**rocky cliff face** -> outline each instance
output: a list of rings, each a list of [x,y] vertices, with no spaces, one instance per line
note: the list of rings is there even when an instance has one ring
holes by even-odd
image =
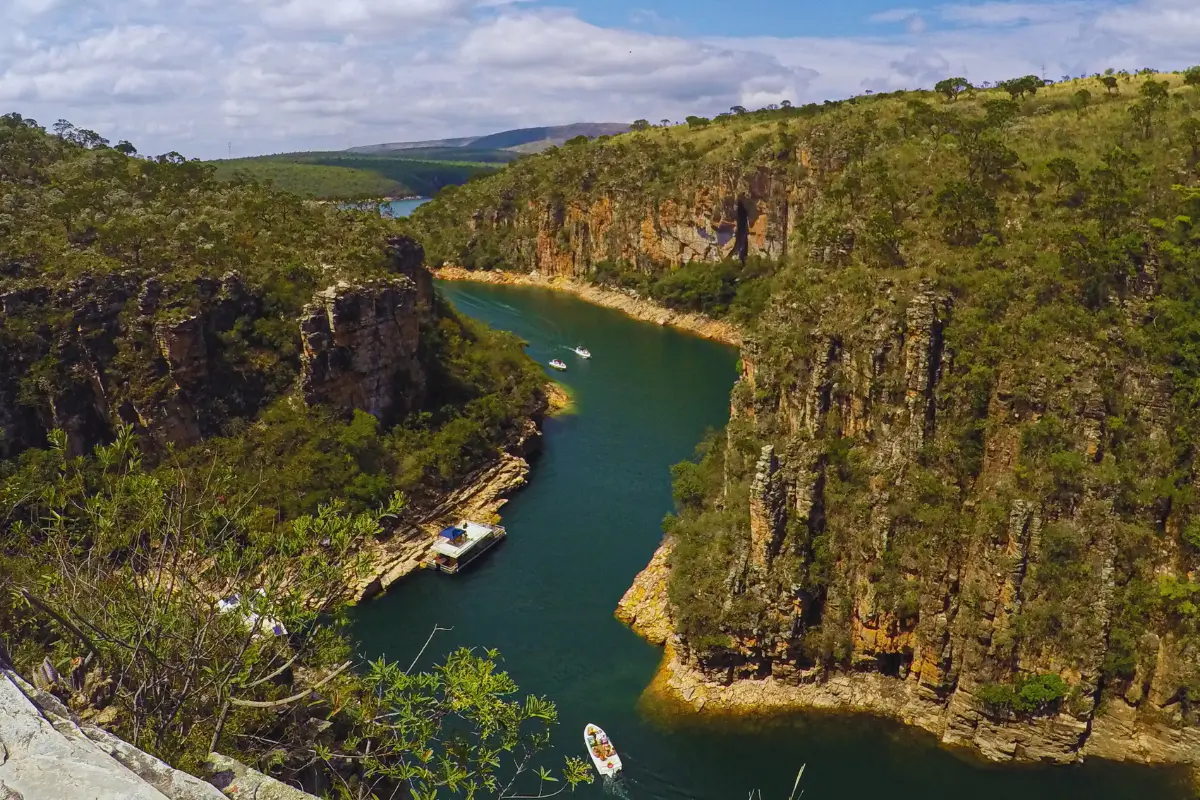
[[[786,687],[786,696],[895,714],[997,758],[1071,760],[1090,752],[1150,760],[1194,760],[1200,678],[1200,499],[1197,476],[1200,358],[1193,355],[1200,257],[1195,159],[1180,159],[1172,149],[1196,109],[1161,108],[1160,129],[1133,131],[1128,122],[1147,110],[1118,99],[1090,111],[1108,127],[1066,144],[1062,132],[1073,86],[1022,104],[997,91],[940,105],[915,94],[733,116],[690,130],[650,130],[530,159],[438,199],[413,216],[440,262],[612,283],[694,308],[733,309],[730,290],[763,300],[738,306],[747,328],[729,430],[691,474],[666,545],[624,600],[621,615],[659,640],[669,623],[672,663],[737,705],[754,704],[763,687]],[[758,256],[775,261],[766,268],[671,269],[684,263]],[[1143,87],[1179,100],[1178,79]]]
[[[9,457],[29,447],[44,445],[49,431],[58,428],[66,432],[69,452],[78,455],[111,438],[116,425],[131,424],[152,446],[188,446],[222,432],[231,420],[252,417],[299,378],[306,402],[327,404],[344,411],[361,409],[389,421],[422,402],[425,375],[417,357],[422,320],[430,317],[433,299],[432,277],[423,268],[421,246],[409,238],[391,241],[391,278],[333,286],[319,291],[298,319],[285,319],[265,302],[265,289],[249,287],[232,271],[218,281],[202,278],[177,284],[131,272],[79,279],[62,289],[25,288],[0,294],[0,372],[6,377],[0,386],[0,456]],[[303,347],[300,358],[289,353],[289,345],[259,332],[269,326]]]
[[[654,688],[699,709],[735,711],[811,707],[855,709],[893,716],[934,732],[947,744],[972,746],[993,760],[1070,762],[1087,755],[1155,762],[1200,763],[1200,735],[1180,681],[1196,671],[1196,656],[1169,617],[1154,611],[1130,626],[1128,593],[1179,574],[1180,555],[1169,534],[1183,524],[1159,497],[1130,498],[1079,464],[1102,464],[1122,447],[1112,427],[1117,416],[1138,430],[1143,470],[1160,469],[1169,431],[1169,390],[1145,370],[1099,373],[1099,355],[1080,343],[1060,343],[1072,355],[1056,376],[1005,376],[972,411],[963,408],[962,384],[954,379],[954,299],[924,283],[901,295],[885,282],[866,324],[845,328],[816,321],[804,346],[748,340],[721,465],[716,513],[737,515],[732,552],[708,564],[717,574],[713,616],[671,601],[703,590],[671,570],[696,575],[696,553],[676,556],[669,539],[621,602],[618,615],[651,640],[668,643],[668,657]],[[1046,674],[1062,678],[1067,691],[1046,704],[998,701],[996,692]],[[1061,471],[1039,478],[1030,426],[1059,430]]]
[[[550,191],[531,193],[523,186],[478,199],[487,205],[473,207],[464,203],[452,228],[436,232],[449,238],[450,251],[439,248],[440,260],[456,263],[471,252],[474,263],[543,275],[587,279],[600,262],[620,264],[651,272],[695,261],[784,257],[806,188],[795,181],[796,165],[752,167],[740,163],[709,170],[677,153],[670,155],[655,150],[654,158],[680,158],[670,166],[671,177],[651,191],[636,174],[621,175],[629,168],[618,161],[629,154],[608,154],[618,162],[592,165],[554,179]],[[418,218],[418,227],[429,224]]]
[[[424,370],[417,357],[420,329],[417,285],[409,279],[402,277],[353,287],[343,283],[318,293],[313,304],[306,308],[300,323],[303,342],[302,389],[306,403],[327,405],[343,410],[361,409],[387,422],[419,406],[424,397],[425,383]]]
[[[754,256],[778,259],[786,254],[792,212],[787,184],[771,171],[764,170],[748,175],[709,176],[693,185],[690,176],[665,199],[616,200],[610,196],[579,204],[533,202],[514,216],[513,224],[534,229],[533,246],[520,252],[521,260],[514,266],[552,275],[586,277],[597,262],[606,261],[652,266],[678,265],[692,261],[713,261]],[[487,222],[505,224],[500,218]]]

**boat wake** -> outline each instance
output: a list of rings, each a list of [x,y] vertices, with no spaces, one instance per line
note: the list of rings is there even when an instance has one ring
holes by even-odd
[[[621,798],[624,800],[632,800],[632,796],[629,794],[628,789],[622,777],[621,772],[614,775],[608,775],[603,777],[603,789],[606,794]]]

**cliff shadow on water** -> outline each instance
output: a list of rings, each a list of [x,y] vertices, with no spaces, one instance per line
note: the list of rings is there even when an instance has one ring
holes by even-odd
[[[608,789],[632,798],[687,798],[727,800],[761,788],[764,798],[786,797],[803,764],[805,798],[928,800],[1012,800],[1057,800],[1074,796],[1106,800],[1176,799],[1189,796],[1185,775],[1100,761],[1064,767],[993,768],[940,747],[932,736],[874,716],[810,713],[757,717],[696,714],[693,705],[665,705],[646,695],[663,655],[612,617],[613,607],[661,542],[660,523],[672,504],[669,466],[690,456],[706,430],[726,423],[737,355],[734,350],[539,288],[444,282],[439,290],[463,312],[522,337],[535,361],[563,358],[569,369],[555,376],[571,391],[577,413],[545,421],[544,446],[527,487],[502,509],[509,540],[456,577],[424,572],[400,583],[384,597],[356,609],[356,632],[366,655],[408,662],[420,649],[434,624],[454,630],[439,632],[421,662],[430,664],[457,645],[496,647],[522,690],[554,699],[560,712],[554,745],[564,754],[583,755],[580,731],[590,721],[609,732],[626,765],[620,784],[581,787],[575,795],[601,798]],[[582,344],[593,352],[592,360],[579,360],[568,348]]]

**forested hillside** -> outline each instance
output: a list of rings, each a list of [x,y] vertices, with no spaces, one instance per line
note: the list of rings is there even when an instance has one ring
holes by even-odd
[[[478,176],[492,173],[517,154],[498,159],[491,157],[492,151],[478,153],[450,150],[426,151],[422,150],[383,155],[365,155],[342,152],[292,153],[209,162],[216,168],[216,178],[227,180],[241,175],[253,180],[271,184],[280,190],[315,199],[349,201],[377,199],[386,197],[431,196],[446,186],[462,184]]]
[[[534,446],[545,403],[542,374],[516,340],[460,318],[435,295],[420,247],[379,214],[340,211],[245,180],[219,181],[212,167],[176,155],[142,158],[127,141],[111,146],[97,133],[58,123],[51,134],[17,113],[0,118],[0,668],[11,665],[78,713],[178,767],[194,771],[216,749],[314,791],[346,797],[467,793],[471,786],[526,786],[500,765],[497,754],[517,750],[527,759],[546,746],[539,733],[554,722],[554,705],[535,697],[521,702],[493,654],[458,652],[431,673],[411,674],[393,664],[360,665],[342,633],[346,612],[381,543],[414,528],[413,520],[491,463]],[[576,761],[566,763],[570,783],[586,778]],[[451,705],[457,728],[442,730]]]
[[[1083,753],[1148,761],[1199,761],[1196,699],[1200,696],[1200,492],[1200,358],[1200,68],[1181,74],[1108,74],[1051,85],[1031,76],[980,89],[950,78],[933,91],[870,95],[814,106],[732,113],[594,142],[579,141],[512,165],[499,175],[446,191],[410,221],[433,263],[560,274],[614,286],[674,307],[731,317],[745,328],[747,339],[729,427],[676,472],[677,513],[666,521],[665,572],[641,576],[647,597],[662,597],[674,628],[675,675],[719,685],[768,678],[809,699],[844,677],[853,687],[831,694],[932,729],[947,742],[976,745],[992,758],[1073,760]]]

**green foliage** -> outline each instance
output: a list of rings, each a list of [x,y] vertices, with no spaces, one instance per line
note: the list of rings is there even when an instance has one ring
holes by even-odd
[[[960,94],[971,89],[971,85],[965,78],[959,77],[948,78],[938,82],[934,87],[935,91],[944,95],[948,101],[952,102],[957,99]]]
[[[1004,712],[1009,711],[1025,715],[1033,715],[1054,709],[1061,700],[1067,696],[1069,688],[1061,676],[1055,673],[1043,673],[1022,678],[1015,685],[1001,684],[985,684],[976,689],[976,695],[992,712]]]
[[[243,159],[213,162],[216,177],[225,181],[240,177],[269,184],[282,191],[322,200],[354,200],[403,196],[414,193],[409,187],[382,175],[367,170],[272,159],[247,158]]]
[[[214,746],[286,778],[313,780],[313,765],[325,769],[317,784],[340,784],[354,797],[389,796],[401,790],[414,797],[551,794],[592,780],[588,765],[568,757],[560,774],[541,766],[557,716],[553,703],[543,698],[507,699],[518,691],[508,674],[496,670],[498,654],[458,650],[430,671],[414,672],[381,661],[357,675],[343,631],[353,578],[364,566],[360,548],[405,506],[398,495],[374,511],[353,514],[336,501],[289,522],[279,522],[277,510],[259,505],[255,492],[242,490],[224,465],[209,465],[204,483],[193,483],[184,472],[155,475],[142,468],[134,435],[124,428],[113,445],[97,449],[92,459],[66,459],[61,433],[44,463],[40,496],[8,480],[0,492],[11,544],[0,564],[7,591],[0,599],[0,614],[14,652],[47,657],[65,676],[73,669],[89,672],[90,696],[71,692],[66,682],[56,688],[78,708],[98,704],[111,707],[118,735],[177,766],[196,771]],[[237,607],[222,608],[219,598],[239,598]],[[287,629],[281,636],[269,630],[277,622]]]
[[[936,196],[935,216],[943,221],[943,235],[948,243],[963,246],[977,244],[998,212],[997,204],[990,194],[976,183],[954,182],[942,189]]]
[[[396,664],[382,660],[372,663],[365,679],[364,702],[353,709],[357,731],[351,745],[370,742],[370,751],[363,761],[362,788],[369,791],[398,784],[408,785],[414,798],[494,796],[500,798],[523,796],[547,797],[593,780],[592,767],[576,757],[567,757],[560,778],[536,764],[538,757],[550,748],[550,730],[558,720],[553,702],[531,695],[522,700],[509,699],[518,689],[506,672],[496,670],[498,654],[491,650],[481,656],[468,649],[458,649],[431,672],[411,674]],[[335,762],[345,754],[328,752],[322,757]],[[503,765],[510,758],[515,763],[511,770]]]
[[[1008,92],[1013,100],[1020,98],[1024,98],[1027,94],[1033,96],[1045,85],[1045,81],[1035,75],[1028,75],[1020,78],[1016,78],[1003,81],[998,84],[999,88],[1003,89]]]
[[[537,412],[542,401],[543,373],[525,356],[520,343],[511,335],[494,332],[443,307],[438,326],[423,332],[423,359],[429,367],[429,406],[387,430],[373,416],[359,411],[347,420],[323,408],[303,406],[284,397],[267,408],[255,423],[242,427],[235,435],[215,438],[179,454],[179,463],[196,471],[213,458],[230,467],[245,490],[254,490],[261,502],[279,509],[287,518],[314,511],[328,496],[340,497],[350,509],[372,509],[398,489],[422,504],[434,501],[477,469],[495,460],[497,451],[529,415]]]
[[[1186,85],[1200,90],[1200,66],[1194,66],[1185,70],[1183,74],[1184,82]]]

